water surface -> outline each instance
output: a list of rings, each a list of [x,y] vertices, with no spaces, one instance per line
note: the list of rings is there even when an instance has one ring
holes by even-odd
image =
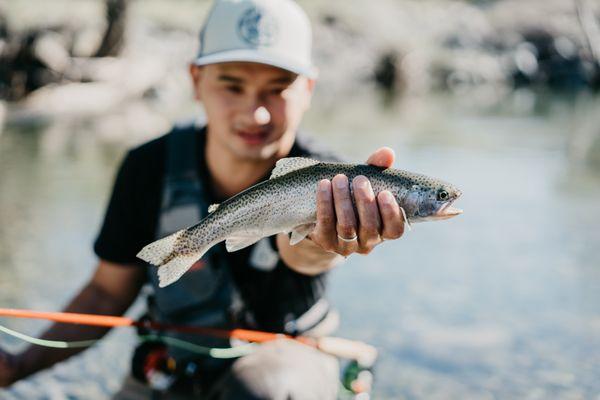
[[[538,98],[520,93],[499,104],[484,105],[475,98],[453,99],[436,96],[399,102],[384,109],[377,97],[366,95],[337,104],[316,104],[304,127],[353,160],[364,160],[377,146],[390,145],[397,153],[396,166],[446,179],[462,188],[464,195],[457,204],[466,214],[445,222],[417,224],[398,241],[385,243],[368,256],[354,255],[333,273],[331,295],[343,316],[339,335],[372,343],[380,349],[375,398],[436,399],[459,398],[488,399],[529,398],[599,399],[600,385],[600,271],[597,260],[600,243],[600,170],[597,166],[599,139],[597,104],[593,99]],[[91,247],[100,224],[115,170],[127,146],[102,142],[87,123],[58,123],[48,127],[4,130],[0,140],[0,306],[58,310],[91,275],[96,262]],[[82,356],[0,392],[0,398],[109,398],[127,370],[132,334],[124,328]],[[40,333],[46,323],[2,319],[1,324],[32,334]],[[0,335],[0,346],[16,351],[23,344]]]

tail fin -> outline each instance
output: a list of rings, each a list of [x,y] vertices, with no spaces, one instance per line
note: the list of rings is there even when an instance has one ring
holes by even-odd
[[[211,246],[178,246],[184,239],[180,240],[181,236],[187,231],[184,229],[170,235],[147,245],[136,256],[145,261],[158,266],[159,287],[165,287],[175,282],[198,260],[205,254]],[[197,251],[190,251],[190,247]]]

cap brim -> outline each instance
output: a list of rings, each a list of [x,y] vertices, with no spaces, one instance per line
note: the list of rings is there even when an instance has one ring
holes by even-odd
[[[193,61],[193,64],[200,66],[204,65],[227,62],[252,62],[269,65],[287,70],[307,77],[313,79],[317,78],[318,74],[316,68],[310,66],[300,65],[293,61],[275,57],[271,55],[258,52],[257,50],[240,49],[234,50],[226,51],[200,56]]]

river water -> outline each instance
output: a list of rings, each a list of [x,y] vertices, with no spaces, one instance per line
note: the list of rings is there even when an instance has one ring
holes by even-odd
[[[342,105],[317,104],[307,117],[305,128],[318,134],[322,141],[359,162],[380,145],[391,146],[397,153],[396,167],[441,177],[459,186],[465,193],[456,205],[466,210],[462,216],[445,222],[418,224],[400,240],[383,244],[368,256],[353,255],[331,275],[331,297],[343,316],[339,335],[372,343],[381,351],[376,371],[375,398],[428,399],[466,398],[477,399],[600,399],[600,267],[597,256],[600,245],[600,155],[599,103],[592,98],[557,98],[524,92],[511,95],[501,102],[487,103],[476,96],[457,98],[430,96],[383,106],[380,98],[370,93],[346,99]],[[96,262],[90,245],[98,231],[115,171],[127,146],[119,142],[101,140],[92,134],[89,121],[22,128],[8,127],[0,136],[0,306],[58,310],[91,275]],[[128,367],[133,334],[123,328],[92,349],[66,363],[17,384],[0,393],[1,399],[107,399],[117,388]],[[35,335],[47,325],[41,322],[1,319],[0,324]],[[0,346],[17,352],[24,344],[0,335]]]

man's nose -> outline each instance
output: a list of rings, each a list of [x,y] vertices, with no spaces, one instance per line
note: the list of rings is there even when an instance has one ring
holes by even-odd
[[[269,123],[271,119],[271,115],[269,111],[263,106],[259,106],[254,110],[253,115],[253,119],[255,123],[261,125],[265,125]]]

